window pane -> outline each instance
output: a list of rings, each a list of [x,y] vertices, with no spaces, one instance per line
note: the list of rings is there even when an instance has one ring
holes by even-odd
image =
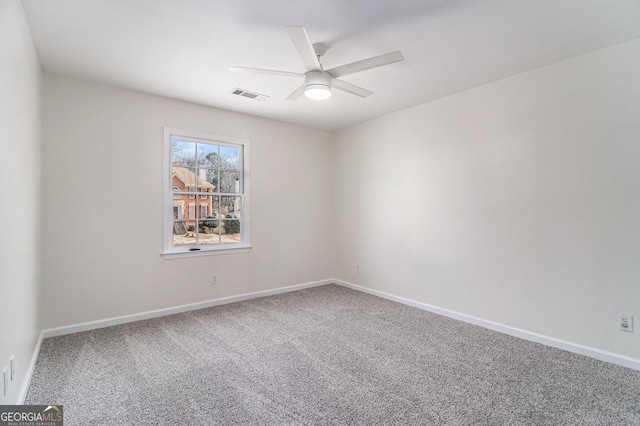
[[[172,165],[181,166],[195,166],[196,161],[196,144],[192,142],[183,141],[179,140],[173,140],[172,147]]]
[[[176,194],[176,191],[179,191],[179,188],[177,186],[173,186],[172,188],[173,194],[173,199],[178,199],[178,200],[182,198],[182,195],[180,194]]]
[[[206,218],[206,219],[202,221],[202,225],[207,228],[211,228],[210,229],[209,231],[213,231],[218,232],[217,229],[219,226],[219,220],[212,216],[210,216]]]
[[[198,240],[200,245],[220,244],[220,233],[221,229],[219,226],[219,220],[205,220],[199,221],[199,229]]]
[[[240,192],[240,176],[239,172],[235,171],[220,171],[220,192],[225,193],[236,193]]]
[[[184,203],[182,202],[174,201],[173,204],[173,218],[176,219],[182,219],[185,217],[184,214]]]
[[[241,197],[235,196],[220,196],[220,210],[221,214],[228,218],[240,218],[241,201]]]
[[[181,246],[196,245],[196,237],[194,222],[190,221],[185,221],[175,220],[173,224],[173,246]]]
[[[198,156],[198,166],[203,168],[218,169],[220,166],[220,158],[217,145],[205,144],[200,143],[197,144]]]
[[[218,178],[218,174],[217,170],[212,169],[198,168],[198,178],[197,182],[198,186],[198,191],[207,192],[212,192],[216,190]]]
[[[203,183],[203,189],[209,192],[216,192],[218,187],[219,173],[217,170],[211,169],[201,169],[201,174],[206,182],[206,184]]]
[[[223,243],[232,243],[241,242],[240,221],[236,219],[224,219],[222,228],[224,233],[221,235]]]
[[[240,229],[241,197],[235,196],[220,196],[220,209],[222,220],[222,224],[221,237],[222,243],[234,243],[240,241],[241,234]]]
[[[219,219],[219,196],[208,196],[209,202],[205,204],[207,208],[207,216],[205,216],[205,220],[201,220],[202,224],[200,239],[201,244],[220,244],[220,234],[222,231],[221,222]]]
[[[211,210],[210,211],[210,216],[211,216],[215,218],[219,217],[220,212],[219,201],[220,196],[211,196],[210,205]]]
[[[220,169],[234,170],[239,171],[239,149],[225,146],[220,146],[220,158],[221,162]]]
[[[195,190],[196,179],[195,178],[196,169],[194,168],[178,166],[172,166],[172,176],[171,183],[173,191],[186,191]]]

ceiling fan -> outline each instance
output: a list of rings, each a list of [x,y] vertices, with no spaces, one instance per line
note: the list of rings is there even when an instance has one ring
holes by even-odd
[[[304,93],[306,97],[316,100],[323,100],[331,97],[331,87],[365,98],[371,96],[373,92],[339,79],[341,77],[366,70],[401,61],[404,59],[400,50],[362,60],[325,70],[320,62],[320,58],[326,53],[328,47],[321,43],[312,44],[305,28],[300,26],[286,27],[291,39],[307,71],[303,73],[240,67],[230,67],[230,71],[289,77],[303,77],[305,82],[285,99],[290,100],[296,100]]]

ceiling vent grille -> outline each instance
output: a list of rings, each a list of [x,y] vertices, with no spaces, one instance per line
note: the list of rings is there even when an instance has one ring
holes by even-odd
[[[262,102],[266,101],[269,97],[269,96],[264,95],[248,91],[243,89],[237,88],[236,88],[231,91],[231,94],[239,96],[244,97],[258,101],[262,101]]]

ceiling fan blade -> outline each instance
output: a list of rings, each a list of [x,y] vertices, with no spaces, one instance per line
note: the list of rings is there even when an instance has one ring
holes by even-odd
[[[305,89],[305,87],[306,86],[302,85],[299,87],[286,98],[286,100],[296,100],[300,98],[304,93]]]
[[[297,26],[299,27],[286,27],[290,37],[306,69],[310,71],[313,70],[320,70],[321,66],[318,58],[312,44],[304,27]]]
[[[336,67],[326,71],[336,78],[374,68],[393,63],[402,61],[404,58],[400,51],[396,51],[385,54]]]
[[[301,73],[283,71],[252,68],[238,67],[230,66],[229,68],[232,72],[249,73],[258,74],[279,76],[290,77],[302,77],[305,75]]]
[[[368,90],[352,84],[338,79],[332,79],[332,87],[364,98],[365,98],[375,93]]]

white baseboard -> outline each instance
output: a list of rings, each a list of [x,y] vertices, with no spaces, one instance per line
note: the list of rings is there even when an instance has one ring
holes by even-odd
[[[410,306],[465,322],[509,335],[571,352],[625,367],[640,371],[640,359],[630,357],[558,339],[479,318],[405,298],[340,280],[335,279],[331,281],[339,285]]]
[[[168,308],[100,320],[43,330],[43,338],[53,337],[91,330],[164,316],[232,303],[294,291],[334,283],[333,279],[318,281],[283,287],[216,299]]]
[[[26,371],[26,375],[23,380],[21,387],[19,391],[17,399],[16,404],[23,405],[30,385],[32,376],[36,365],[41,348],[43,337],[44,332],[41,332],[36,343],[35,347],[28,366]]]
[[[29,388],[44,338],[54,337],[127,323],[149,319],[206,308],[289,292],[335,283],[333,280],[322,280],[273,289],[249,293],[228,297],[174,307],[144,312],[142,313],[116,317],[49,329],[42,330],[39,337],[33,352],[27,371],[17,398],[16,404],[24,404],[25,399]]]
[[[40,335],[35,348],[18,396],[17,404],[23,404],[26,396],[41,347],[44,338],[53,337],[154,318],[263,297],[305,289],[328,284],[335,284],[417,308],[506,334],[607,362],[640,371],[640,359],[634,358],[606,351],[569,342],[524,330],[438,307],[336,279],[327,279],[268,290],[249,293],[190,304],[101,320],[43,330]]]

